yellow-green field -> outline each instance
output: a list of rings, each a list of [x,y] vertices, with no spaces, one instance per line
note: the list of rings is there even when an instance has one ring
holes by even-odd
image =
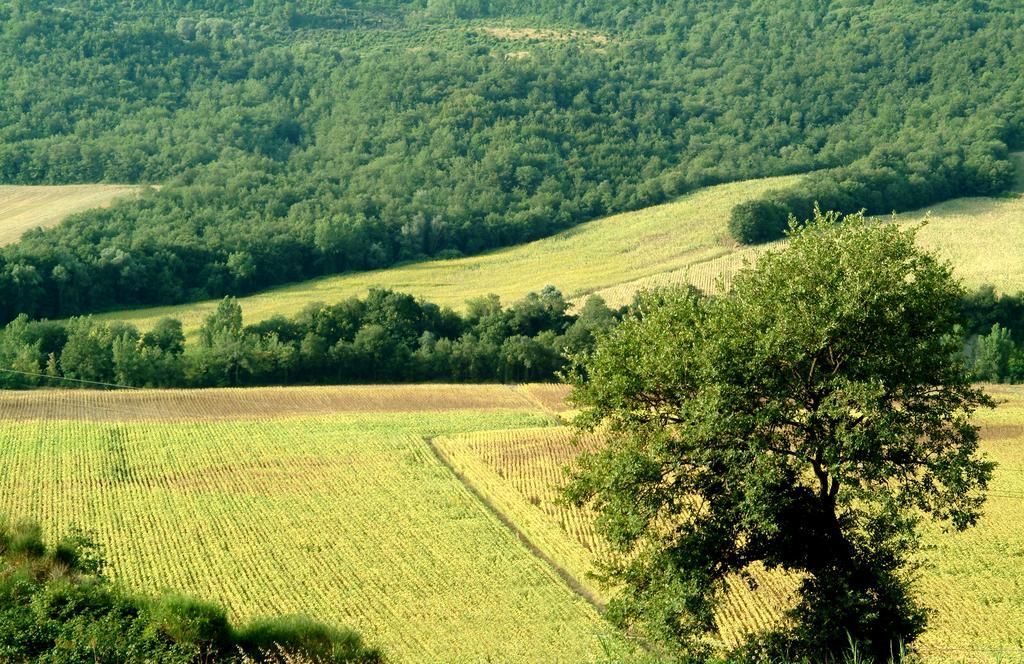
[[[627,303],[639,288],[689,282],[705,290],[714,290],[719,276],[727,281],[744,262],[770,247],[739,247],[727,237],[728,212],[735,204],[796,181],[799,175],[727,184],[699,190],[670,203],[593,221],[546,239],[477,256],[445,261],[429,261],[383,270],[326,277],[268,291],[240,299],[247,322],[255,322],[279,314],[292,315],[311,302],[334,302],[350,296],[361,296],[372,286],[388,287],[459,309],[468,298],[496,292],[507,303],[547,284],[557,285],[567,296],[577,301],[592,293],[599,293],[614,306]],[[920,243],[948,258],[968,288],[990,282],[1006,293],[1024,290],[1024,264],[1020,248],[1024,246],[1024,198],[1019,187],[1006,197],[960,199],[932,206],[930,223],[920,232]],[[146,329],[162,316],[173,316],[183,321],[187,330],[194,330],[217,304],[213,300],[193,304],[116,312],[103,317],[131,321]],[[898,215],[899,224],[916,224],[924,218],[925,211]],[[1013,157],[1024,171],[1024,154]]]
[[[321,278],[239,299],[247,322],[254,322],[279,314],[293,314],[312,302],[333,302],[355,295],[362,295],[374,285],[411,293],[440,304],[461,308],[467,298],[495,292],[508,302],[553,283],[569,296],[577,299],[597,290],[702,263],[733,251],[724,227],[731,208],[736,202],[759,195],[768,189],[796,181],[796,177],[741,182],[700,190],[669,204],[590,222],[549,238],[477,256],[451,260],[417,263],[390,269]],[[178,317],[188,329],[195,329],[216,306],[215,300],[195,304],[119,312],[102,317],[129,320],[145,328],[162,316]]]
[[[142,188],[135,185],[88,184],[84,185],[28,186],[0,185],[0,245],[17,241],[25,231],[38,227],[49,227],[55,225],[71,214],[85,210],[109,205],[114,199],[137,193]]]
[[[1024,662],[1024,519],[1024,387],[990,386],[989,390],[999,403],[997,410],[981,412],[976,420],[983,429],[983,451],[999,463],[982,520],[975,529],[956,535],[934,528],[927,533],[927,543],[935,548],[926,555],[929,566],[919,586],[927,605],[933,608],[929,630],[918,643],[928,662]],[[474,432],[439,438],[436,443],[451,464],[498,510],[514,521],[526,536],[558,565],[600,597],[601,591],[586,577],[601,546],[587,514],[557,503],[557,486],[564,482],[564,469],[581,450],[601,444],[594,436],[578,440],[565,426],[533,429]],[[724,641],[733,642],[745,629],[770,623],[791,597],[794,581],[759,573],[762,586],[756,593],[741,593],[724,607],[719,615]]]
[[[603,547],[586,513],[556,502],[565,468],[583,448],[601,444],[595,436],[579,442],[555,417],[567,389],[561,386],[363,386],[175,391],[93,392],[62,391],[0,392],[0,513],[42,519],[50,535],[76,524],[95,529],[106,548],[114,576],[137,590],[172,589],[224,603],[234,618],[301,612],[327,622],[355,627],[398,662],[605,662],[629,648],[600,618],[594,607],[609,596],[586,575]],[[928,662],[1024,662],[1024,387],[990,386],[999,408],[979,414],[985,452],[1000,464],[979,527],[962,534],[928,531],[930,567],[919,582],[924,599],[935,610],[920,645]],[[771,623],[792,596],[794,580],[762,573],[758,591],[738,593],[719,613],[724,642],[733,642],[746,630]]]
[[[355,627],[396,662],[598,662],[624,646],[589,603],[571,590],[552,569],[534,555],[432,453],[428,439],[464,431],[542,426],[553,418],[531,402],[528,389],[445,387],[437,404],[426,401],[421,388],[381,387],[374,398],[366,387],[238,391],[218,390],[168,394],[168,402],[185,401],[196,408],[171,407],[160,413],[158,392],[83,393],[54,391],[0,394],[0,513],[42,519],[50,536],[75,524],[95,529],[108,554],[114,577],[141,591],[168,588],[224,603],[234,618],[302,612],[325,622]],[[81,398],[91,420],[68,418],[69,403]],[[219,410],[229,398],[238,402],[227,418]],[[412,395],[406,411],[397,408],[409,389]],[[375,398],[381,407],[376,412],[365,407]]]

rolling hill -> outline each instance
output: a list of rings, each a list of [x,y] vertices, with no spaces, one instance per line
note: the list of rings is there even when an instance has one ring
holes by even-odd
[[[249,324],[278,314],[291,315],[313,302],[332,302],[359,295],[376,286],[398,290],[458,309],[470,298],[494,292],[508,302],[551,283],[559,288],[576,302],[595,292],[614,305],[626,304],[639,289],[687,281],[705,290],[715,290],[718,276],[726,281],[741,265],[774,245],[739,247],[728,237],[726,226],[731,206],[796,181],[799,175],[739,182],[704,188],[670,203],[595,220],[549,238],[473,257],[415,263],[389,269],[321,278],[271,290],[239,299]],[[948,258],[968,288],[990,283],[1005,292],[1024,290],[1024,265],[1018,249],[1024,245],[1024,187],[1017,186],[1012,193],[996,198],[963,198],[939,204],[927,210],[896,215],[899,224],[915,224],[929,216],[919,235],[921,244]],[[129,321],[144,329],[165,315],[181,319],[187,330],[195,330],[218,302],[213,300],[191,304],[104,313],[103,318]],[[1013,155],[1019,169],[1024,163],[1024,153]]]

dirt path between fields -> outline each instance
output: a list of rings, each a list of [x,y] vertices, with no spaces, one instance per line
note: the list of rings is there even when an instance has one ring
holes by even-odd
[[[604,604],[584,585],[543,551],[505,514],[491,501],[485,496],[459,471],[455,467],[435,443],[433,437],[424,437],[424,441],[441,464],[451,472],[469,492],[481,502],[499,521],[513,533],[516,537],[533,555],[541,560],[551,568],[566,584],[573,591],[593,606],[599,613],[604,611]]]

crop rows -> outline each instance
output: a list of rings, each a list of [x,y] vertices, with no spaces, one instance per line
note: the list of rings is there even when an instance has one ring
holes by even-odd
[[[975,420],[982,426],[982,451],[999,464],[993,477],[983,515],[977,526],[962,533],[950,533],[937,526],[929,526],[924,541],[935,548],[927,553],[928,567],[918,583],[926,604],[935,610],[929,617],[929,629],[920,640],[922,651],[934,661],[999,662],[1024,662],[1024,386],[988,386],[988,390],[999,403],[997,410],[980,412]]]
[[[577,435],[563,426],[538,429],[473,432],[439,439],[438,444],[452,464],[490,500],[497,509],[511,518],[535,544],[578,581],[584,582],[595,597],[606,600],[608,592],[598,587],[587,575],[594,570],[594,562],[610,553],[594,528],[594,515],[588,511],[563,504],[560,498],[560,488],[567,480],[566,470],[581,452],[596,449],[602,442],[598,435]],[[731,583],[735,592],[719,611],[720,636],[725,642],[734,643],[742,632],[772,624],[778,619],[781,607],[791,601],[794,581],[787,577],[754,569],[752,575],[760,586],[753,592],[739,578]]]
[[[135,390],[131,391],[67,390],[45,390],[28,392],[0,391],[0,418],[13,420],[52,419],[83,421],[108,421],[141,420],[176,422],[264,418],[335,413],[436,412],[466,410],[535,410],[541,405],[534,392],[542,396],[551,391],[547,386],[463,385],[430,384],[426,385],[367,385],[265,388],[258,389],[232,388],[197,390]]]
[[[935,548],[926,552],[928,567],[919,584],[925,604],[935,609],[930,618],[930,628],[918,642],[928,661],[991,662],[1024,661],[1024,536],[1024,387],[990,386],[989,390],[1001,403],[997,410],[979,413],[984,452],[999,463],[982,519],[977,528],[958,534],[946,532],[937,526],[927,528],[924,542]],[[556,563],[585,583],[595,557],[603,552],[601,541],[594,531],[590,514],[558,503],[558,486],[565,482],[565,469],[580,452],[602,443],[595,435],[575,438],[570,429],[550,427],[517,431],[481,431],[440,438],[437,443],[452,465]],[[721,607],[718,616],[723,642],[736,642],[743,633],[778,621],[781,608],[793,602],[796,579],[754,568],[752,572],[760,587],[751,593],[739,579],[729,581],[737,595]],[[592,587],[595,596],[607,599],[607,593]]]
[[[139,590],[170,588],[224,602],[236,618],[296,611],[357,628],[399,661],[590,661],[600,656],[606,628],[587,604],[569,590],[556,571],[579,581],[597,602],[608,597],[586,577],[603,548],[588,514],[557,502],[564,467],[581,451],[602,443],[586,436],[577,447],[568,428],[550,427],[551,412],[563,409],[564,386],[433,388],[480,409],[432,413],[426,393],[408,388],[300,388],[293,390],[222,390],[183,392],[0,392],[0,512],[43,519],[51,534],[78,523],[97,529],[116,577]],[[991,386],[1000,408],[980,414],[985,452],[1000,464],[979,527],[958,535],[931,528],[926,534],[928,568],[919,583],[925,604],[935,609],[920,645],[929,661],[1015,661],[1024,639],[1024,388]],[[778,619],[778,608],[792,599],[793,580],[756,571],[762,587],[728,602],[719,613],[723,640]],[[487,507],[498,511],[557,567],[555,571],[523,547]],[[431,439],[444,458],[490,505],[481,505],[435,457],[424,438]],[[396,404],[393,411],[374,413],[363,410],[384,403]]]
[[[225,603],[234,618],[302,612],[321,620],[355,627],[397,661],[592,661],[602,656],[606,627],[591,606],[572,592],[550,568],[535,557],[436,459],[423,438],[486,427],[528,427],[543,424],[547,416],[511,411],[487,413],[461,411],[448,413],[343,414],[293,418],[176,423],[146,421],[0,420],[0,512],[42,520],[51,535],[77,523],[94,528],[106,549],[114,577],[139,590],[171,589]]]

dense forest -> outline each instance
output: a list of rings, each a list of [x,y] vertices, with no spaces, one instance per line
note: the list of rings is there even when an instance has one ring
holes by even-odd
[[[144,334],[128,323],[100,321],[88,316],[65,321],[31,321],[23,313],[0,331],[0,388],[19,389],[38,387],[197,387],[394,382],[538,382],[558,380],[574,361],[593,351],[596,341],[616,327],[625,315],[639,313],[634,306],[611,310],[599,296],[590,296],[575,314],[557,289],[549,286],[505,307],[495,295],[469,300],[464,315],[392,290],[372,289],[364,299],[352,298],[330,305],[314,303],[292,318],[278,316],[245,327],[240,306],[233,298],[225,298],[192,338],[186,339],[180,321],[166,317]],[[964,368],[975,381],[1024,382],[1024,293],[1000,296],[990,287],[967,294],[961,305],[961,325],[954,333],[962,338]]]
[[[322,274],[376,268],[402,261],[457,255],[536,238],[607,213],[646,206],[709,183],[827,168],[782,201],[800,216],[814,199],[838,208],[904,209],[957,195],[998,191],[1009,183],[1007,151],[1022,144],[1024,84],[1017,55],[1024,49],[1024,7],[1008,0],[883,3],[806,1],[636,2],[624,7],[592,0],[374,0],[283,2],[17,0],[0,4],[0,183],[126,182],[160,184],[138,199],[76,216],[54,229],[33,231],[0,253],[0,317],[61,317],[118,307],[219,297]],[[548,33],[494,32],[493,25],[546,27]],[[739,240],[759,240],[774,233],[755,229]],[[766,216],[778,217],[774,198]]]

